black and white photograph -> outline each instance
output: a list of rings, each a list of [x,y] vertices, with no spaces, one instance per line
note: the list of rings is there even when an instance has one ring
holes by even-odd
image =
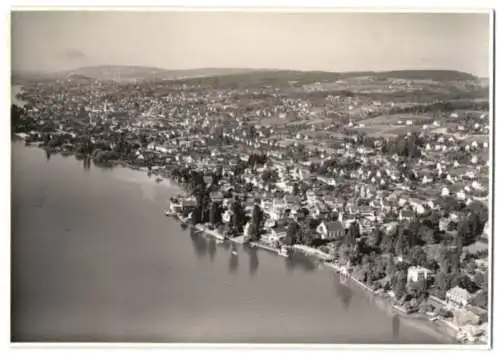
[[[16,9],[10,10],[10,122],[10,199],[10,258],[10,345],[85,343],[165,344],[336,345],[415,345],[489,348],[491,341],[492,188],[493,129],[492,86],[493,10],[456,11],[406,10],[369,11],[277,9],[85,9]]]

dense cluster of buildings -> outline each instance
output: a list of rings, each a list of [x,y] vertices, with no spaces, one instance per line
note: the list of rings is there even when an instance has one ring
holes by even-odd
[[[40,145],[51,151],[92,157],[97,164],[120,162],[147,168],[160,179],[163,175],[188,183],[179,172],[197,171],[211,189],[208,201],[221,201],[220,224],[231,224],[231,202],[236,198],[251,221],[252,211],[258,206],[264,217],[258,239],[271,245],[300,244],[318,247],[339,263],[348,264],[354,276],[374,289],[391,291],[396,302],[407,309],[424,311],[451,324],[471,340],[484,339],[487,327],[484,317],[488,303],[488,260],[489,148],[484,136],[489,130],[487,112],[454,112],[434,118],[433,122],[394,136],[371,136],[351,128],[362,126],[365,115],[392,108],[394,104],[352,96],[330,95],[320,108],[305,90],[299,97],[296,89],[277,88],[243,89],[205,88],[201,85],[171,84],[167,82],[131,84],[103,83],[78,77],[26,86],[20,97],[27,103],[24,107],[13,109],[13,130],[28,143]],[[395,124],[402,127],[410,125],[406,119]],[[298,221],[301,228],[294,230],[289,226]],[[250,162],[255,155],[263,157],[262,161]],[[194,208],[197,203],[190,199],[186,206]],[[412,284],[424,285],[416,293]],[[363,115],[348,114],[360,108]]]

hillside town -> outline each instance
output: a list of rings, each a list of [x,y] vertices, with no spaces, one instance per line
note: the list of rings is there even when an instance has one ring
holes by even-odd
[[[70,76],[63,78],[26,84],[18,96],[24,106],[12,105],[12,134],[29,145],[41,147],[49,154],[73,155],[80,160],[92,160],[96,166],[106,167],[120,164],[144,170],[158,181],[170,180],[182,187],[186,193],[165,203],[167,214],[176,216],[185,224],[222,239],[234,239],[285,255],[303,252],[332,266],[347,279],[355,281],[370,293],[386,299],[402,314],[424,315],[434,323],[445,325],[464,343],[486,343],[488,335],[490,218],[489,213],[490,170],[489,165],[489,106],[478,83],[446,83],[421,80],[354,78],[325,83],[287,83],[246,86],[226,86],[200,80],[158,81],[124,83]],[[468,100],[457,94],[457,88],[471,94]]]

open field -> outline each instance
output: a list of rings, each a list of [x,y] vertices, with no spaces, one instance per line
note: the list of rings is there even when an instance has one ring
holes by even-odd
[[[376,117],[363,120],[362,119],[362,123],[368,126],[385,124],[383,125],[397,124],[398,121],[403,121],[403,125],[408,119],[412,121],[414,125],[420,124],[424,124],[435,119],[429,116],[425,115],[416,116],[409,114],[395,114],[393,115],[383,115]]]
[[[248,122],[252,124],[268,125],[272,126],[276,126],[288,124],[290,120],[287,118],[281,118],[277,116],[273,116],[275,117],[263,118],[256,118],[249,121]]]
[[[489,142],[489,135],[483,134],[468,134],[463,140],[464,142],[471,143],[475,141],[479,144],[481,144],[484,142]]]
[[[465,247],[464,246],[464,251],[466,251],[472,253],[476,253],[482,251],[488,250],[488,244],[484,242],[478,241],[473,244]]]
[[[413,126],[401,125],[380,124],[364,127],[346,128],[346,131],[363,133],[371,137],[394,137],[411,132],[418,132],[422,130],[421,126],[411,125]]]

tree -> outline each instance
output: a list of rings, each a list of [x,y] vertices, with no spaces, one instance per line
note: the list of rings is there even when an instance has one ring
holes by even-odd
[[[449,310],[444,308],[440,308],[437,313],[438,313],[438,315],[444,318],[451,318],[453,317],[453,313]]]
[[[386,275],[386,263],[383,258],[379,255],[377,255],[375,259],[374,264],[373,274],[374,280],[378,280],[385,277]]]
[[[415,246],[411,248],[410,253],[412,264],[419,266],[426,266],[427,264],[427,255],[422,247],[418,246]]]
[[[247,223],[249,224],[249,226],[248,235],[244,238],[248,241],[254,241],[258,240],[258,230],[256,224],[252,221]]]
[[[370,241],[370,245],[377,248],[380,247],[381,244],[384,237],[383,235],[383,231],[380,228],[380,226],[376,226],[373,232],[370,236],[369,241]]]
[[[375,258],[375,251],[368,245],[366,237],[361,237],[363,238],[358,239],[356,244],[355,244],[357,252],[362,255],[370,254],[371,260],[374,260]]]
[[[262,226],[264,222],[264,216],[263,212],[261,208],[258,204],[255,204],[253,209],[252,216],[252,222],[255,224],[256,228],[256,233],[259,238]]]
[[[479,214],[475,212],[471,212],[468,219],[469,229],[469,235],[468,235],[466,240],[464,241],[465,245],[468,245],[474,242],[476,237],[482,233],[483,225],[480,218]]]
[[[471,300],[471,304],[479,307],[484,309],[488,309],[488,293],[482,290]]]
[[[396,271],[396,267],[394,261],[394,257],[392,253],[390,253],[387,262],[385,272],[385,274],[391,278],[392,279]]]
[[[371,262],[369,257],[368,255],[364,255],[362,258],[362,265],[365,266],[369,266],[370,262]]]
[[[393,286],[393,290],[395,294],[395,298],[398,300],[402,298],[406,292],[406,284],[407,280],[406,275],[403,271],[398,271],[395,282]]]
[[[266,184],[269,183],[276,183],[278,179],[278,175],[276,171],[268,169],[262,173],[262,179]]]
[[[203,223],[211,221],[210,220],[210,205],[211,201],[209,195],[207,194],[205,195],[204,195],[201,207],[202,209],[202,221]]]
[[[216,201],[211,202],[210,211],[210,222],[212,226],[216,226],[220,224],[222,219],[221,214],[221,206],[220,202]]]
[[[330,251],[332,258],[334,261],[338,261],[340,258],[340,251],[342,244],[342,242],[338,240],[334,243],[334,247]]]
[[[458,283],[458,286],[466,290],[470,293],[474,293],[479,289],[480,289],[473,281],[469,276],[465,275],[460,275]]]
[[[458,224],[454,221],[450,221],[447,226],[445,230],[449,232],[457,230],[458,226]]]
[[[449,260],[449,256],[448,251],[444,245],[442,245],[440,246],[439,257],[439,264],[441,268],[441,272],[445,273],[443,274],[448,274],[449,270],[450,263]]]
[[[352,258],[353,254],[352,248],[344,244],[343,243],[340,247],[339,252],[339,258],[342,264],[350,263]]]
[[[197,224],[202,222],[203,214],[201,206],[197,206],[193,209],[192,216],[192,222],[193,224]]]
[[[410,295],[414,298],[418,299],[425,293],[427,288],[425,280],[419,279],[421,280],[415,281],[411,281],[408,286],[408,291]]]
[[[141,146],[144,148],[147,147],[148,143],[149,143],[149,139],[148,139],[147,135],[143,134],[140,134],[139,137]]]
[[[449,282],[448,286],[449,288],[453,288],[457,286],[459,286],[460,282],[461,275],[457,273],[450,273],[447,277],[447,278]]]
[[[210,199],[204,183],[199,183],[194,187],[193,191],[193,195],[196,200],[196,206],[199,211],[199,217],[196,221],[199,223],[204,222],[209,220],[210,203]]]
[[[459,273],[460,269],[460,261],[461,249],[456,248],[450,251],[450,259],[451,269],[451,273],[455,274]]]
[[[243,208],[239,200],[237,199],[236,198],[231,207],[233,213],[231,219],[231,227],[234,232],[238,235],[242,233],[244,225],[245,225],[246,221],[245,213]]]
[[[412,220],[409,225],[406,234],[408,241],[408,247],[411,248],[419,244],[419,231],[422,227],[424,225],[422,225],[416,220]]]
[[[442,272],[438,272],[438,274],[436,275],[434,283],[438,297],[445,300],[446,292],[449,288],[448,280],[446,275]]]
[[[395,250],[396,254],[405,257],[409,249],[409,247],[408,240],[404,234],[402,234],[398,236],[398,239],[395,246]]]
[[[222,178],[222,173],[223,171],[221,166],[217,167],[217,170],[212,173],[212,186],[214,187],[218,187],[219,183]]]
[[[345,237],[345,244],[350,247],[351,247],[355,245],[356,241],[360,236],[360,231],[359,224],[356,220],[349,225],[348,231]]]
[[[455,236],[454,235],[453,243],[456,248],[461,250],[464,243],[468,238],[468,237],[471,233],[469,225],[467,221],[462,221],[458,224],[457,228],[457,232]]]
[[[433,244],[435,241],[435,230],[432,228],[428,226],[422,224],[419,228],[418,232],[418,236],[419,240],[420,240],[426,244]]]
[[[380,245],[381,249],[384,253],[391,253],[394,249],[393,236],[390,236],[392,235],[388,233],[384,233],[382,236],[382,240]]]
[[[477,265],[473,260],[471,261],[465,261],[464,259],[465,265],[465,267],[464,268],[467,273],[472,275],[474,274],[477,267]]]
[[[310,213],[308,209],[304,207],[301,207],[297,212],[297,217],[298,221],[303,222],[304,222],[309,215]]]
[[[436,273],[439,269],[440,266],[439,265],[437,261],[433,259],[428,259],[427,263],[424,267],[428,268],[430,270],[434,272],[432,273]]]
[[[481,273],[476,273],[473,280],[476,285],[483,290],[483,291],[488,292],[488,282],[487,277],[485,274]]]
[[[298,238],[298,234],[300,230],[300,226],[298,224],[295,220],[292,220],[288,226],[287,228],[285,241],[286,245],[294,245],[296,242]]]
[[[312,245],[316,233],[315,229],[317,220],[313,219],[312,219],[309,215],[301,225],[301,243],[310,246]]]
[[[14,104],[12,105],[11,106],[11,113],[12,127],[14,128],[15,125],[20,123],[22,114],[22,109],[16,105]]]

